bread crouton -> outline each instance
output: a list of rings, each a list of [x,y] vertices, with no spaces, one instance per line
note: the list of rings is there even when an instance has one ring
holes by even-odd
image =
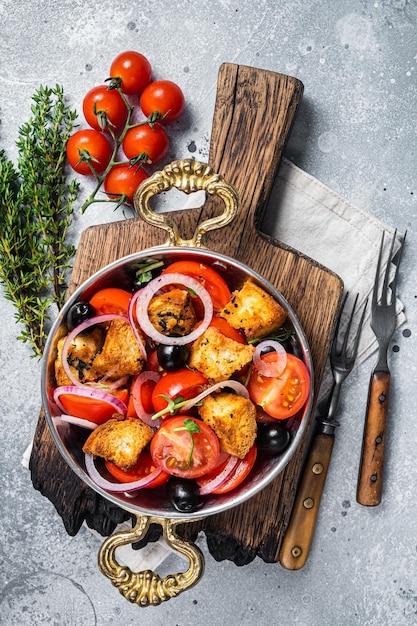
[[[217,328],[210,326],[193,344],[190,351],[190,355],[188,363],[189,367],[197,369],[207,378],[215,382],[219,382],[230,378],[232,374],[240,370],[251,361],[255,348],[250,345],[240,343],[223,335]]]
[[[215,432],[220,442],[221,450],[228,453],[243,459],[255,442],[257,432],[256,411],[255,405],[248,399],[233,393],[224,391],[208,396],[203,401],[198,410],[201,417]]]
[[[272,296],[250,279],[243,284],[242,289],[233,291],[231,301],[220,311],[219,316],[225,318],[232,327],[239,330],[242,330],[248,339],[257,338],[267,334],[280,327],[286,319],[287,315],[286,311],[280,306]]]
[[[94,376],[95,379],[105,376],[106,379],[112,380],[116,380],[126,375],[135,375],[140,374],[144,366],[144,361],[137,341],[128,321],[121,319],[113,319],[109,325],[102,350],[93,360],[90,376]]]
[[[190,294],[187,290],[176,288],[153,297],[149,303],[148,312],[149,319],[155,328],[161,333],[167,336],[172,336],[176,335],[183,336],[189,334],[195,325],[197,320]]]
[[[88,454],[101,457],[108,461],[115,463],[117,466],[127,471],[133,468],[137,462],[142,451],[152,438],[153,434],[153,429],[139,419],[133,418],[129,418],[123,420],[111,419],[100,425],[94,430],[90,434],[83,447],[83,451]]]
[[[84,334],[79,334],[74,338],[69,347],[67,360],[72,374],[82,382],[92,381],[90,369],[93,361],[96,355],[102,348],[104,339],[104,332],[101,328],[95,327],[91,332]],[[57,386],[73,385],[73,383],[68,377],[63,367],[62,360],[62,351],[66,338],[64,337],[57,343],[57,357],[55,361],[55,375]]]

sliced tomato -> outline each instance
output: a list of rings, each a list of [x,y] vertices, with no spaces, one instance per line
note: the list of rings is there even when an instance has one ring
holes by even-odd
[[[141,394],[141,400],[143,408],[146,413],[150,413],[154,411],[152,400],[152,392],[154,388],[156,383],[151,380],[147,380],[141,384],[140,390]],[[135,409],[134,402],[132,394],[130,394],[128,402],[127,417],[138,417],[137,413]],[[137,377],[135,376],[132,381],[132,385],[133,385]]]
[[[168,402],[163,396],[169,397],[171,400],[175,400],[179,395],[186,400],[197,396],[208,383],[207,379],[199,372],[186,368],[182,368],[174,372],[169,372],[161,377],[155,386],[152,393],[152,401],[155,412],[159,412],[168,406]]]
[[[111,418],[116,411],[112,405],[102,400],[83,396],[72,393],[61,393],[59,399],[65,410],[70,415],[75,416],[98,424],[102,424]],[[106,390],[126,404],[128,401],[129,393],[125,388],[118,390]]]
[[[253,445],[243,460],[241,460],[228,478],[221,485],[214,489],[212,493],[217,494],[222,494],[230,492],[243,482],[253,468],[257,455],[257,449],[256,445]]]
[[[304,405],[309,397],[310,385],[310,378],[308,370],[303,361],[297,357],[291,354],[287,354],[287,364],[285,370],[277,377],[268,377],[260,375],[258,371],[253,367],[248,386],[248,390],[252,400],[262,408],[266,413],[274,418],[279,420],[286,419],[296,414]],[[260,357],[267,362],[273,362],[277,357],[276,352],[269,352]]]
[[[214,310],[217,311],[221,310],[231,299],[231,293],[226,282],[218,272],[212,268],[200,262],[191,260],[175,261],[162,271],[162,273],[179,273],[187,275],[197,279],[206,289],[212,298]]]
[[[212,429],[202,421],[190,416],[178,415],[165,420],[151,440],[150,451],[154,462],[165,471],[173,475],[185,478],[197,478],[211,471],[218,463],[220,452],[219,440]]]
[[[95,293],[90,300],[90,303],[95,310],[97,315],[106,314],[116,314],[127,315],[128,306],[132,296],[132,294],[125,290],[118,288],[108,287],[110,288],[105,288]]]
[[[146,450],[141,453],[141,454],[137,463],[131,470],[127,471],[122,469],[113,463],[105,460],[105,465],[110,474],[117,480],[122,483],[134,482],[146,477],[157,469],[157,465],[153,461],[150,453]],[[163,484],[168,481],[170,474],[163,471],[158,475],[145,488],[154,488]]]
[[[243,334],[239,330],[235,329],[230,325],[226,319],[216,316],[215,315],[209,325],[214,327],[227,337],[239,343],[243,344],[247,343],[245,338]]]

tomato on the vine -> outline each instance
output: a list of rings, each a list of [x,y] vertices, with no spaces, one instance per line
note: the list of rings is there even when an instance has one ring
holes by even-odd
[[[231,299],[231,293],[226,282],[218,272],[212,268],[200,262],[191,260],[185,260],[183,261],[177,261],[172,263],[163,270],[162,274],[173,273],[178,273],[193,277],[199,281],[208,292],[212,299],[214,310],[218,311],[224,307]]]
[[[122,469],[113,463],[105,461],[106,468],[112,476],[122,483],[135,482],[153,473],[157,468],[157,467],[148,451],[144,450],[141,454],[138,461],[132,469],[127,471]],[[150,483],[146,485],[146,488],[154,488],[166,483],[170,476],[167,472],[161,471]]]
[[[108,130],[110,128],[114,131],[121,129],[126,123],[128,115],[128,109],[125,102],[117,89],[110,89],[105,85],[99,85],[88,91],[83,100],[83,110],[84,116],[88,124],[93,128],[97,130]]]
[[[156,163],[165,157],[169,148],[169,139],[167,134],[160,124],[156,124],[151,125],[147,123],[132,128],[128,130],[122,142],[123,150],[127,158],[131,159],[141,154],[145,153],[147,157],[152,163]]]
[[[201,392],[203,388],[208,382],[206,378],[199,372],[186,368],[182,368],[174,372],[169,372],[161,377],[155,386],[152,393],[152,400],[155,412],[158,412],[168,407],[168,403],[165,397],[175,400],[179,396],[186,400],[196,396]]]
[[[310,388],[310,378],[308,370],[306,366],[302,360],[292,354],[287,353],[287,362],[285,370],[278,376],[274,377],[269,377],[263,376],[253,367],[250,379],[248,385],[248,390],[251,398],[257,404],[269,415],[278,420],[286,419],[296,414],[304,405],[308,399]],[[267,362],[273,362],[277,357],[276,352],[269,352],[260,357]]]
[[[151,80],[152,74],[152,70],[151,65],[146,57],[141,53],[134,51],[126,51],[119,54],[113,61],[110,68],[110,77],[113,79],[120,79],[121,82],[120,87],[124,94],[131,95],[139,94]]]
[[[188,478],[196,478],[210,471],[217,465],[220,454],[220,446],[219,441],[213,430],[206,423],[189,416],[178,415],[164,421],[151,440],[150,450],[153,461],[165,471],[173,475]]]
[[[126,197],[126,202],[133,205],[133,199],[135,192],[138,187],[148,176],[148,174],[142,166],[140,167],[132,165],[128,163],[123,163],[114,166],[107,175],[104,181],[104,191],[113,199],[123,195]]]
[[[145,88],[140,98],[140,106],[145,116],[148,117],[157,111],[162,116],[166,116],[159,120],[162,123],[168,123],[178,118],[184,110],[185,102],[184,96],[180,87],[174,82],[167,80],[157,80],[148,84]]]
[[[127,316],[127,314],[129,303],[133,295],[127,291],[120,288],[108,287],[109,288],[104,288],[96,292],[89,301],[89,303],[95,311],[96,315],[111,314],[118,314]]]
[[[93,171],[87,163],[90,162],[96,173],[99,174],[103,173],[107,167],[112,157],[112,148],[105,135],[97,130],[89,129],[83,129],[76,132],[69,137],[66,147],[66,153],[68,161],[73,170],[80,174],[88,176],[93,175]]]

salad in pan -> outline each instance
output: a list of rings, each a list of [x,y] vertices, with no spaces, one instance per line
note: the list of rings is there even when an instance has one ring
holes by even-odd
[[[68,332],[58,343],[54,365],[55,383],[52,395],[58,419],[86,433],[80,440],[86,469],[93,483],[110,493],[121,493],[140,499],[142,489],[164,489],[178,512],[197,511],[205,496],[229,493],[244,481],[253,469],[258,455],[279,455],[290,444],[292,422],[300,413],[310,396],[310,376],[299,350],[295,333],[284,308],[251,277],[232,289],[216,269],[197,260],[185,259],[167,263],[151,259],[142,263],[132,278],[130,291],[117,285],[99,289],[86,300],[75,302],[68,311],[66,321]]]

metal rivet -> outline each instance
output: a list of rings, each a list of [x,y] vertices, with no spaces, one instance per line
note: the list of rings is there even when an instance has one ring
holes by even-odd
[[[385,402],[386,398],[386,395],[385,394],[381,394],[378,399],[380,403],[381,403]]]
[[[317,475],[321,474],[323,471],[323,465],[320,463],[315,463],[312,468],[312,472]]]
[[[309,497],[304,500],[303,505],[306,509],[310,509],[314,506],[314,502],[313,498]]]
[[[373,474],[370,479],[372,479],[370,480],[374,483],[376,482],[378,477],[377,478],[377,474]]]
[[[375,439],[375,443],[378,444],[380,444],[382,442],[382,438],[383,437],[379,436]]]
[[[292,556],[296,558],[298,558],[302,553],[302,549],[298,546],[294,546],[291,551]]]

